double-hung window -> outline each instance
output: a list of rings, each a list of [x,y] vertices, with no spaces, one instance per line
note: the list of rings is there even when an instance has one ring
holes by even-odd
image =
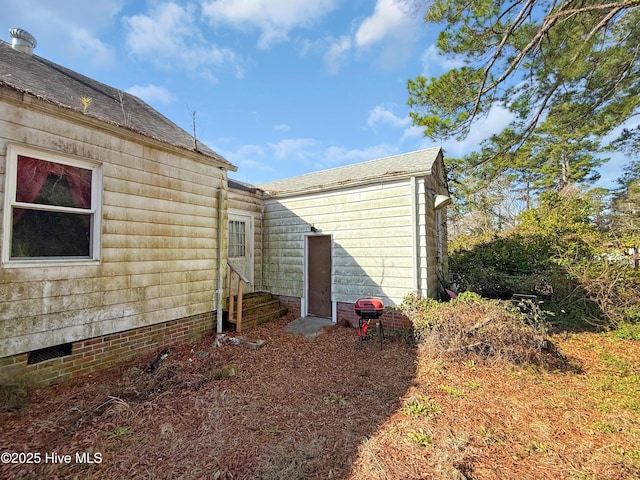
[[[90,162],[12,145],[7,149],[3,250],[3,260],[5,264],[58,263],[95,261],[99,258],[100,208],[100,166]]]

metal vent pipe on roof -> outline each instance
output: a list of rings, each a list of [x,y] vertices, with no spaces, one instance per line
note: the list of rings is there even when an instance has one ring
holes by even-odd
[[[27,31],[19,28],[12,28],[9,32],[12,38],[12,47],[14,49],[30,55],[32,54],[33,50],[37,45],[36,39]]]

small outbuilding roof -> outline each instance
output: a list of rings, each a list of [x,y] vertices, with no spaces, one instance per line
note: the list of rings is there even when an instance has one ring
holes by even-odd
[[[228,187],[233,189],[250,192],[252,193],[256,193],[257,187],[254,186],[247,183],[236,180],[229,178],[228,179]]]
[[[81,112],[91,117],[122,127],[164,143],[198,153],[224,164],[225,168],[235,171],[235,167],[220,155],[199,141],[140,99],[135,96],[92,79],[36,55],[16,50],[7,42],[0,40],[0,85],[28,94],[61,107]]]
[[[442,151],[440,147],[434,147],[369,161],[310,173],[298,176],[256,185],[260,189],[264,191],[273,197],[279,197],[330,190],[352,186],[376,183],[415,176],[431,175],[433,167],[437,160],[442,158]]]

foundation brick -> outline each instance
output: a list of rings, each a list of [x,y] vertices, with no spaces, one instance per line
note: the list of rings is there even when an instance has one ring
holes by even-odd
[[[195,340],[215,327],[215,311],[182,319],[173,320],[163,323],[76,342],[72,346],[72,354],[28,366],[26,353],[0,358],[0,384],[19,382],[27,385],[44,386],[60,382],[71,378],[83,376],[148,353],[190,340]]]
[[[393,330],[412,329],[412,322],[401,312],[395,308],[391,307],[386,307],[381,317],[385,330]],[[352,327],[358,328],[359,318],[355,311],[354,304],[348,303],[338,302],[337,307],[337,317],[338,321],[343,320],[347,320]]]
[[[298,317],[301,315],[301,299],[297,297],[286,296],[282,295],[274,295],[274,298],[277,298],[280,302],[281,306],[287,308],[289,312]]]

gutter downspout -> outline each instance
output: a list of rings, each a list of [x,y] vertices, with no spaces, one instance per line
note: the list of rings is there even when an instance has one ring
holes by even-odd
[[[216,303],[215,307],[217,320],[216,331],[218,334],[222,333],[223,327],[223,313],[222,309],[223,299],[223,285],[222,248],[223,226],[224,228],[223,219],[223,201],[224,193],[223,188],[219,188],[218,193],[218,226],[217,249],[217,259],[218,263],[217,278]],[[222,178],[220,184],[222,185]]]

